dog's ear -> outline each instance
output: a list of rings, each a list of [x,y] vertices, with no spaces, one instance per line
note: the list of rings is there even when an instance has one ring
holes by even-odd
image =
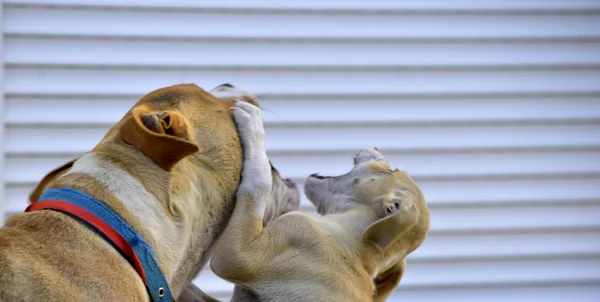
[[[377,221],[371,224],[363,234],[362,237],[363,242],[371,243],[381,250],[384,250],[388,245],[396,240],[418,223],[418,212],[414,204],[410,201],[402,200],[399,211]]]
[[[175,164],[185,157],[199,151],[199,147],[193,142],[193,130],[184,116],[179,111],[153,111],[149,106],[143,105],[131,109],[131,115],[126,118],[120,129],[120,136],[125,142],[134,146],[165,170],[170,171]]]
[[[72,167],[74,163],[78,158],[76,158],[53,170],[43,177],[42,179],[32,191],[29,196],[30,203],[38,201],[43,192],[46,188],[48,184],[55,180],[57,178],[64,174]]]

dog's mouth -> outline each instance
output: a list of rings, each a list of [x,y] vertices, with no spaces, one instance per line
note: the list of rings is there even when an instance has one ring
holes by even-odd
[[[332,176],[323,176],[318,173],[314,173],[310,175],[310,177],[318,179],[323,179],[332,178]]]

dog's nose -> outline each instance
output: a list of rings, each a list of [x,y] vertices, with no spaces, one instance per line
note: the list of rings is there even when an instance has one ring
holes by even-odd
[[[234,88],[236,87],[229,83],[224,83],[216,87],[219,88]]]

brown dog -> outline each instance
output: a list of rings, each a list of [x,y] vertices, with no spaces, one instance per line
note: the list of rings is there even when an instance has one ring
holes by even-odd
[[[220,99],[192,84],[171,86],[154,91],[142,98],[105,136],[91,152],[49,173],[31,194],[31,200],[36,202],[47,188],[66,188],[80,192],[102,204],[124,221],[147,242],[173,296],[177,297],[205,264],[212,253],[214,244],[225,227],[232,213],[242,165],[242,151],[237,131],[229,110],[233,101]],[[0,230],[0,301],[147,301],[154,293],[147,289],[137,271],[115,247],[87,225],[64,213],[48,209],[13,215]],[[278,183],[284,189],[270,197],[281,202],[268,209],[275,213],[298,204],[297,192],[291,182],[281,180],[276,172],[271,172],[272,181]],[[242,100],[255,103],[250,97]]]
[[[406,266],[405,257],[421,245],[428,231],[430,218],[428,209],[420,189],[405,172],[391,169],[384,157],[374,148],[361,150],[355,158],[355,167],[347,174],[336,177],[325,177],[313,174],[307,180],[305,189],[307,196],[317,207],[322,217],[315,218],[301,212],[292,212],[279,217],[263,228],[263,213],[271,183],[268,161],[265,150],[263,127],[259,109],[253,105],[239,102],[235,106],[234,117],[238,126],[245,157],[241,183],[237,193],[237,204],[230,222],[218,243],[210,265],[215,274],[244,288],[253,294],[252,301],[384,301],[399,283]]]

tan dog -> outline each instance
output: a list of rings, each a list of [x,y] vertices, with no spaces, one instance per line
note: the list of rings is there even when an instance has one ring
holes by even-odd
[[[236,128],[229,111],[233,101],[219,99],[192,84],[171,86],[154,91],[142,98],[105,136],[91,152],[50,172],[32,193],[30,199],[36,202],[45,188],[67,188],[76,190],[102,203],[122,219],[145,240],[150,247],[174,297],[178,296],[209,259],[216,241],[228,222],[233,210],[235,194],[239,183],[242,164],[242,150]],[[149,294],[136,270],[111,244],[84,224],[66,214],[48,209],[15,215],[7,220],[0,232],[0,301],[149,301]],[[297,192],[291,182],[281,180],[276,172],[270,172],[271,180],[284,188],[269,197],[281,203],[268,208],[274,213],[290,207],[283,202],[298,206]],[[243,99],[254,103],[253,99]]]
[[[429,212],[421,191],[406,173],[398,170],[392,170],[382,155],[375,149],[364,149],[356,155],[354,168],[347,174],[337,177],[323,177],[315,174],[308,178],[305,189],[308,197],[324,216],[315,218],[300,212],[288,213],[276,219],[263,228],[262,215],[270,185],[269,166],[265,151],[264,134],[259,108],[242,102],[236,103],[234,117],[238,125],[245,157],[241,183],[237,193],[237,204],[230,222],[218,243],[210,265],[217,275],[247,289],[255,295],[253,301],[384,301],[399,283],[406,268],[405,257],[421,245],[429,229]]]

